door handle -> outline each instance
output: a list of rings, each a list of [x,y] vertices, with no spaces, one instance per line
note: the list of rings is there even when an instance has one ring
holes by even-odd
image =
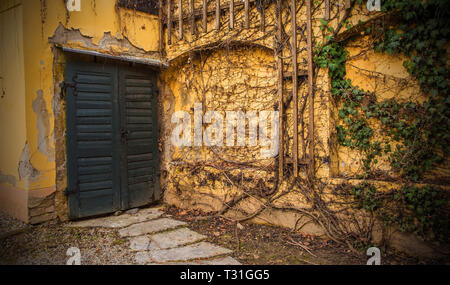
[[[128,139],[128,137],[130,133],[130,131],[128,130],[121,130],[121,137],[123,140]]]

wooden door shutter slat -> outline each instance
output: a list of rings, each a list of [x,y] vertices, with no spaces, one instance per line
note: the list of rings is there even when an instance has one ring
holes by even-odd
[[[121,128],[127,133],[123,139],[124,146],[122,149],[122,196],[127,196],[122,203],[126,203],[129,208],[141,206],[147,204],[155,199],[155,195],[159,190],[159,186],[156,177],[156,171],[158,163],[157,130],[157,97],[156,80],[154,72],[123,67],[120,71],[121,115]]]
[[[71,218],[79,218],[113,212],[120,209],[120,175],[119,154],[118,117],[117,68],[113,65],[100,65],[84,63],[67,63],[66,82],[73,83],[73,88],[67,88],[66,94],[67,140],[68,156],[67,160],[69,197],[69,214]]]

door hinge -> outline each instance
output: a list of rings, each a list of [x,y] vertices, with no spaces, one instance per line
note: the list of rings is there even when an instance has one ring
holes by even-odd
[[[61,92],[60,94],[61,98],[64,98],[64,95],[68,87],[69,88],[74,88],[74,96],[77,96],[76,85],[77,84],[76,80],[76,76],[74,76],[72,80],[74,82],[68,82],[64,81],[60,83],[60,88]]]
[[[76,84],[75,86],[75,83],[71,82],[70,83],[63,81],[62,83],[61,81],[60,87],[64,89],[71,87],[69,88],[75,88]]]

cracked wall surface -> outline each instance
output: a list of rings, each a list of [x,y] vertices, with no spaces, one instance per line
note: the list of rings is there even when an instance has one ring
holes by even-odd
[[[165,35],[165,49],[171,66],[161,74],[162,128],[161,132],[163,187],[165,202],[187,209],[201,209],[207,211],[217,211],[232,203],[238,193],[246,192],[249,196],[230,211],[226,213],[234,218],[248,217],[262,208],[261,214],[252,220],[258,222],[274,224],[294,228],[299,224],[305,225],[300,231],[321,236],[325,231],[294,211],[273,209],[264,195],[274,184],[273,168],[276,161],[260,161],[251,147],[234,148],[220,147],[213,148],[201,147],[174,147],[170,141],[170,135],[175,126],[171,121],[171,115],[180,110],[188,112],[193,119],[194,103],[203,101],[204,113],[210,111],[270,109],[277,105],[276,66],[273,54],[275,17],[275,10],[272,4],[266,11],[266,36],[259,31],[259,16],[255,9],[250,10],[251,29],[242,29],[243,9],[235,11],[236,24],[234,29],[228,28],[229,14],[227,10],[222,14],[220,31],[216,31],[214,17],[208,17],[208,33],[202,33],[201,19],[197,20],[197,33],[191,35],[188,23],[180,40],[176,23],[172,33],[171,44],[167,44],[167,29]],[[395,97],[399,99],[412,97],[423,98],[416,83],[404,70],[403,60],[388,55],[370,52],[358,57],[360,51],[367,51],[363,44],[368,42],[361,34],[359,23],[370,25],[372,20],[380,17],[380,13],[371,13],[362,5],[355,8],[347,21],[353,25],[354,29],[343,28],[337,36],[341,38],[355,37],[347,47],[352,59],[347,62],[348,78],[366,90],[378,92],[380,100]],[[323,191],[333,199],[337,199],[333,192],[339,184],[348,183],[354,185],[364,181],[358,177],[361,171],[359,153],[338,147],[336,142],[337,110],[330,92],[330,81],[327,70],[321,69],[315,74],[314,121],[315,176],[326,185]],[[283,197],[274,203],[278,207],[307,209],[310,205],[299,192],[303,191],[284,182],[279,185],[276,193]],[[303,26],[306,20],[306,7],[302,6],[297,8],[299,33],[298,56],[299,69],[307,69],[306,41]],[[402,249],[408,248],[413,253],[431,253],[415,236],[397,234],[390,237],[393,246]],[[286,155],[292,158],[293,134],[292,102],[286,107]],[[323,16],[324,6],[314,11],[313,32],[316,45],[324,41],[319,21]],[[401,181],[385,181],[369,180],[378,190],[401,189]],[[287,43],[291,29],[288,9],[284,9],[283,18],[285,34],[282,39]],[[437,167],[437,172],[430,173],[434,177],[448,177],[449,171],[448,162]],[[300,104],[308,90],[304,80],[299,89]],[[410,80],[409,85],[395,89],[393,83],[403,79]],[[292,82],[287,81],[284,87],[285,100],[291,94]],[[281,53],[286,62],[290,62],[290,52],[287,44]],[[380,160],[376,167],[390,170],[390,166],[386,160]],[[308,135],[308,110],[304,114],[306,138]],[[336,28],[338,19],[330,21],[330,27]],[[307,167],[300,167],[300,175],[304,177]],[[379,240],[379,232],[374,232],[374,240]],[[292,172],[292,164],[287,163],[287,169]],[[337,12],[342,17],[345,11],[341,9]],[[448,190],[448,185],[435,185]],[[175,2],[174,10],[179,11]],[[262,76],[265,71],[270,75]],[[187,13],[188,7],[183,5]]]
[[[38,131],[37,143],[38,145],[38,151],[45,156],[46,156],[49,162],[54,162],[54,148],[51,144],[50,125],[50,117],[49,113],[47,109],[46,103],[43,97],[43,91],[38,89],[36,99],[33,101],[32,106],[33,110],[37,117],[37,123],[36,127]]]
[[[249,30],[238,28],[229,32],[227,12],[222,15],[222,30],[214,31],[214,17],[209,17],[207,34],[191,36],[186,28],[181,41],[174,28],[171,46],[165,44],[166,59],[158,51],[158,24],[156,16],[117,7],[112,0],[84,0],[81,12],[67,12],[63,1],[9,0],[10,5],[22,4],[2,15],[0,49],[13,52],[4,61],[22,62],[22,67],[8,68],[8,74],[15,74],[10,78],[4,75],[6,67],[1,67],[1,87],[6,93],[0,99],[0,113],[8,138],[1,141],[0,184],[28,190],[19,197],[26,200],[26,219],[38,223],[54,218],[56,213],[61,220],[67,219],[67,200],[62,192],[67,185],[66,165],[65,130],[65,106],[58,86],[64,79],[65,62],[69,55],[61,51],[60,47],[74,48],[118,56],[132,56],[170,61],[172,66],[162,74],[160,82],[161,94],[160,110],[162,114],[160,147],[162,151],[163,184],[166,202],[187,208],[217,209],[222,201],[210,196],[215,195],[227,198],[234,190],[227,181],[214,179],[221,171],[210,167],[192,176],[188,169],[175,166],[183,157],[188,163],[205,163],[214,162],[217,154],[205,149],[177,149],[172,147],[167,139],[173,127],[170,121],[172,112],[183,110],[191,112],[195,102],[204,101],[206,109],[223,111],[239,109],[272,110],[276,104],[276,74],[273,52],[274,42],[275,10],[272,4],[266,11],[266,30],[263,34],[256,25]],[[324,178],[330,185],[340,183],[338,176],[354,171],[357,166],[352,161],[358,155],[334,150],[333,135],[336,123],[335,109],[330,99],[330,83],[326,70],[320,70],[316,77],[315,113],[317,177]],[[362,86],[374,83],[379,88],[386,88],[385,81],[364,76],[354,66],[379,72],[385,75],[404,76],[397,72],[402,64],[390,58],[371,54],[367,57],[350,62],[348,77]],[[295,226],[298,216],[266,210],[258,221],[290,227]],[[238,170],[233,172],[234,176],[254,180],[254,189],[262,183],[274,184],[274,177],[263,171]],[[219,154],[230,160],[253,160],[256,149],[229,149]],[[367,13],[360,6],[349,19],[350,23],[364,22],[380,15]],[[306,69],[306,55],[304,31],[301,32],[299,58],[300,69]],[[322,16],[322,9],[315,11],[313,27],[316,40],[321,40],[319,20]],[[293,137],[292,103],[287,108],[287,136]],[[294,193],[282,199],[281,204],[302,205],[303,201]],[[260,199],[249,199],[241,207],[251,212],[261,203]],[[306,18],[306,7],[298,8],[298,25],[304,25]],[[259,22],[258,13],[252,8],[250,15],[255,24]],[[320,229],[312,225],[304,230],[321,235]],[[381,188],[397,187],[394,182],[379,183]],[[287,143],[287,154],[292,154],[292,138]],[[284,16],[287,31],[291,30],[287,12]],[[307,91],[304,83],[298,92],[303,96]],[[235,18],[242,22],[243,13],[240,9]],[[205,52],[205,59],[196,57],[199,51]],[[292,87],[292,83],[286,83],[286,95]],[[329,24],[336,28],[337,18]],[[287,188],[285,183],[280,186],[281,192]],[[284,50],[282,55],[288,58],[289,52]],[[198,71],[202,65],[207,72]],[[181,177],[186,180],[172,183]],[[274,167],[269,160],[267,168]],[[308,122],[308,113],[303,119]],[[349,48],[351,55],[356,51]],[[23,50],[16,55],[16,49]],[[17,29],[5,29],[13,26]],[[407,89],[414,90],[414,85]],[[443,168],[448,172],[448,165]]]
[[[60,23],[57,28],[54,34],[49,38],[49,42],[59,47],[79,48],[84,50],[100,52],[111,55],[126,56],[136,56],[144,58],[159,58],[159,52],[153,51],[147,51],[143,48],[136,47],[127,37],[119,38],[112,35],[111,32],[105,32],[102,38],[96,43],[93,42],[93,38],[87,35],[83,35],[79,29],[67,28]]]
[[[15,186],[17,181],[15,176],[13,175],[3,174],[0,170],[0,183],[4,183],[9,184]]]
[[[30,153],[28,145],[28,143],[27,142],[22,152],[18,166],[18,171],[20,180],[22,180],[26,181],[28,187],[30,183],[31,182],[36,181],[38,180],[40,175],[40,171],[35,168],[32,164],[30,160]]]
[[[0,49],[2,57],[0,61],[0,121],[2,133],[0,144],[0,183],[2,199],[7,204],[16,199],[16,208],[20,208],[20,213],[11,213],[33,223],[54,218],[53,205],[35,210],[27,206],[34,199],[50,199],[54,202],[56,196],[64,198],[55,194],[56,183],[60,192],[64,189],[65,180],[56,177],[65,177],[65,170],[57,167],[56,158],[65,163],[65,128],[64,103],[60,96],[59,84],[64,76],[64,69],[55,65],[56,48],[65,47],[93,51],[116,56],[130,56],[147,59],[160,60],[157,16],[117,7],[114,0],[84,0],[80,12],[67,12],[64,1],[57,0],[42,1],[30,0],[9,0],[0,2],[0,38]],[[0,208],[7,207],[2,204]]]
[[[54,83],[54,72],[65,72],[54,67],[55,48],[62,47],[73,48],[118,56],[133,56],[150,59],[159,59],[156,24],[158,20],[155,16],[116,7],[114,1],[84,0],[80,12],[68,12],[63,1],[44,1],[45,5],[40,1],[22,0],[24,11],[24,37],[25,73],[26,84],[27,138],[31,155],[31,161],[34,166],[41,174],[39,179],[30,183],[30,190],[55,188],[56,172],[55,157],[57,157],[55,145],[61,135],[55,133],[55,120],[61,108],[61,101],[58,95],[59,91]],[[145,27],[145,34],[133,29],[137,22],[139,27]]]
[[[67,178],[66,170],[65,127],[65,101],[61,94],[60,83],[64,80],[65,60],[74,54],[62,52],[62,47],[99,53],[124,58],[130,57],[151,60],[161,60],[159,49],[158,21],[156,16],[132,10],[116,7],[115,1],[105,0],[84,0],[80,12],[67,12],[63,1],[46,1],[45,5],[36,1],[23,1],[25,16],[29,18],[24,27],[25,41],[25,50],[27,109],[27,134],[31,157],[31,163],[40,174],[39,179],[30,181],[30,196],[51,197],[54,201],[54,211],[62,221],[67,219],[67,199],[62,192],[66,188]],[[80,56],[85,60],[93,60],[95,57]],[[53,213],[47,213],[43,217],[53,217]],[[41,33],[36,33],[38,26]],[[39,209],[39,213],[45,210]]]

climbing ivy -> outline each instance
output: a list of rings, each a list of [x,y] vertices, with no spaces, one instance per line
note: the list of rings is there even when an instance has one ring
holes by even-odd
[[[392,54],[404,54],[409,58],[402,63],[406,69],[418,82],[423,93],[428,95],[428,99],[420,105],[410,102],[401,105],[393,103],[389,104],[379,111],[385,112],[385,124],[392,129],[391,135],[398,141],[402,142],[391,157],[391,165],[396,169],[400,170],[405,177],[414,180],[418,180],[437,163],[441,162],[449,152],[450,126],[450,106],[448,76],[449,71],[446,44],[450,32],[449,17],[450,6],[448,0],[430,0],[426,1],[410,0],[389,0],[384,2],[383,9],[387,11],[395,11],[399,14],[398,26],[385,30],[383,38],[376,43],[375,50]],[[395,116],[397,110],[399,115]]]
[[[323,68],[328,68],[331,81],[331,92],[333,96],[338,102],[342,102],[342,106],[338,112],[338,116],[341,120],[342,124],[337,126],[338,142],[340,145],[360,150],[364,155],[363,164],[366,178],[371,168],[371,165],[378,162],[376,157],[381,155],[382,148],[380,141],[373,141],[374,132],[368,120],[372,115],[373,110],[368,109],[375,105],[368,105],[369,101],[371,102],[375,101],[374,95],[368,92],[361,90],[357,87],[353,86],[350,79],[345,79],[346,71],[345,64],[347,57],[347,52],[341,44],[333,42],[317,49],[316,64]]]
[[[405,186],[389,195],[377,193],[376,187],[365,182],[352,188],[352,193],[358,208],[377,213],[386,223],[397,223],[401,229],[415,232],[423,237],[437,236],[442,237],[448,230],[446,207],[447,203],[438,190],[428,187],[411,187],[410,183],[422,180],[425,174],[446,158],[450,151],[449,143],[450,129],[450,107],[446,42],[450,31],[449,18],[449,0],[388,0],[383,2],[383,11],[394,13],[396,20],[396,25],[379,25],[376,30],[379,36],[374,46],[375,51],[407,56],[403,64],[410,75],[416,79],[427,99],[422,102],[405,101],[401,103],[394,98],[377,102],[375,94],[363,90],[353,85],[350,79],[346,79],[346,63],[348,55],[344,47],[347,42],[335,42],[330,35],[333,30],[324,19],[321,28],[325,35],[326,42],[317,46],[315,60],[319,67],[328,69],[331,82],[331,92],[339,107],[338,113],[337,140],[339,145],[360,151],[363,155],[362,161],[364,173],[361,178],[373,178],[372,170],[381,155],[386,155],[391,166],[405,182]],[[382,140],[375,138],[374,125],[379,125],[387,139]],[[366,29],[365,33],[370,34],[375,31],[374,26]],[[395,205],[396,211],[387,210],[389,206]],[[363,0],[355,0],[361,4]],[[352,27],[347,23],[347,28]]]
[[[375,214],[385,225],[397,225],[400,230],[414,233],[427,240],[439,240],[448,242],[449,232],[450,234],[447,206],[447,198],[444,192],[435,189],[429,186],[422,187],[408,186],[404,186],[389,192],[385,192],[377,191],[376,187],[368,182],[364,182],[351,188],[356,203],[356,207]]]

